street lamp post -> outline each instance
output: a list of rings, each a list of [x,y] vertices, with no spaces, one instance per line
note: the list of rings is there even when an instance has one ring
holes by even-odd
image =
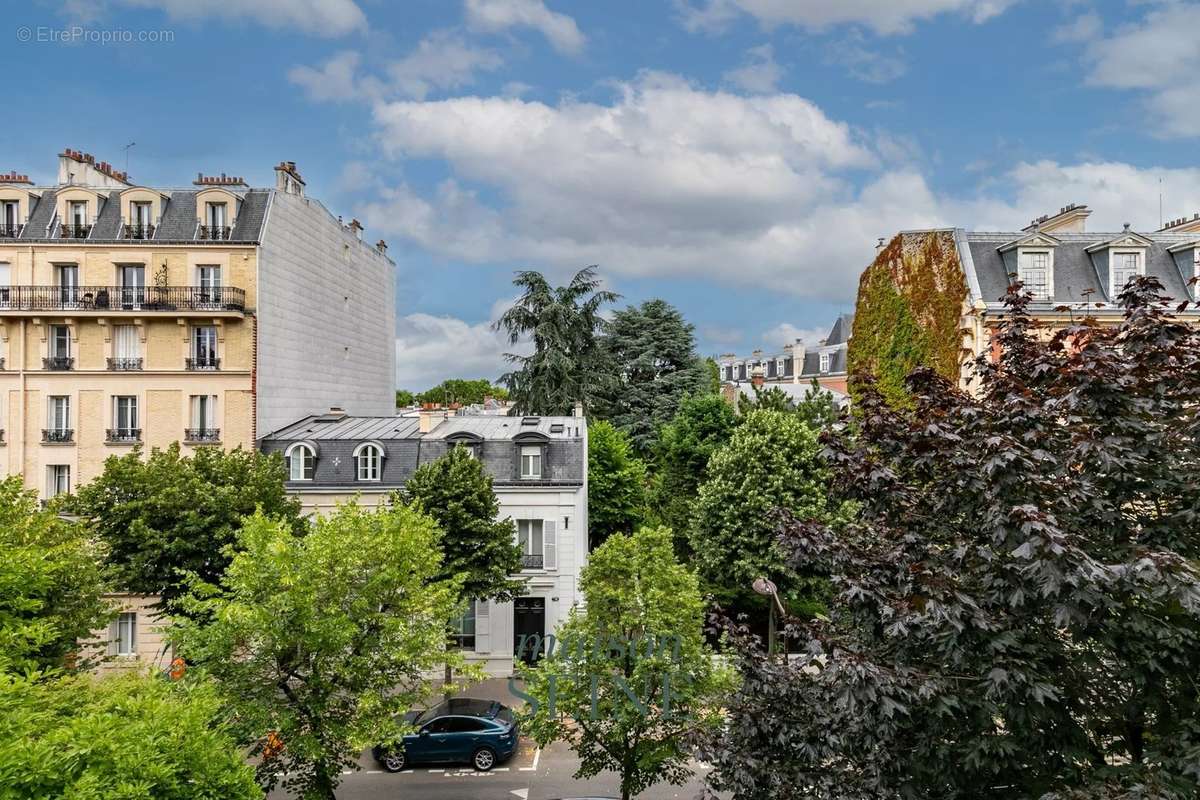
[[[768,656],[774,656],[776,649],[776,607],[781,616],[786,616],[786,612],[778,596],[777,588],[773,582],[764,576],[760,576],[753,581],[752,588],[758,594],[772,598],[769,608],[768,651]]]

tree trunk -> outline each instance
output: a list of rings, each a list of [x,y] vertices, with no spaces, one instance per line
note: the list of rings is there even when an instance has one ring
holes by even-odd
[[[453,669],[450,663],[447,661],[444,668],[444,678],[443,693],[444,699],[449,700],[453,694],[452,689],[453,673]]]
[[[305,794],[305,800],[336,800],[335,792],[336,784],[335,775],[340,775],[340,769],[332,775],[326,765],[320,764],[314,768],[314,781],[311,792]]]

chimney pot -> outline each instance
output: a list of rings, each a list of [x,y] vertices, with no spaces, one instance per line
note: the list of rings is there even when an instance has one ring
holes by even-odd
[[[1124,225],[1124,230],[1125,232],[1129,232],[1131,227],[1131,225],[1129,222],[1125,222]]]

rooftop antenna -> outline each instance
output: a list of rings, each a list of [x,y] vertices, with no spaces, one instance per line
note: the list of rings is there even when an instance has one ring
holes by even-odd
[[[136,145],[136,142],[131,142],[124,146],[125,156],[125,170],[126,176],[128,176],[129,160],[129,149]]]

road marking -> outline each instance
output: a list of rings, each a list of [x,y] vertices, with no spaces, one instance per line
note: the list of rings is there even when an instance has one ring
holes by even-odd
[[[446,771],[443,769],[429,769],[428,772],[431,773],[442,773]]]
[[[498,772],[506,772],[510,771],[510,767],[503,767],[501,768],[494,768],[493,771]]]
[[[522,800],[527,800],[528,796],[528,790],[529,789],[525,788],[510,790],[510,794],[514,795]]]
[[[535,750],[534,758],[531,766],[527,767],[523,767],[517,768],[521,771],[536,771],[539,762],[540,756],[540,748]]]

